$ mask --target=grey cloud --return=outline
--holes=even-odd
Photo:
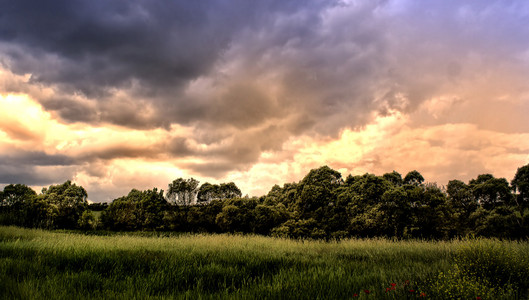
[[[65,181],[72,178],[75,172],[72,168],[58,167],[39,169],[38,171],[34,166],[6,165],[0,163],[0,183],[10,184],[21,183],[29,185],[46,185]]]
[[[4,164],[17,165],[17,164],[22,165],[26,164],[34,166],[66,166],[70,165],[75,164],[75,160],[73,158],[63,155],[50,155],[40,151],[21,151],[19,150],[15,152],[10,154],[0,154],[0,162],[3,162]]]
[[[204,176],[219,178],[223,177],[225,175],[230,171],[235,170],[233,163],[229,162],[221,162],[215,161],[217,162],[195,163],[187,163],[181,166],[195,174],[198,174]]]
[[[92,106],[70,98],[64,97],[58,98],[47,98],[41,99],[41,103],[45,109],[50,110],[56,112],[60,116],[62,120],[73,122],[79,122],[92,123],[98,121],[97,115],[98,115],[97,111],[93,105]]]
[[[209,150],[196,151],[192,154],[199,157],[205,162],[203,163],[186,164],[184,167],[203,176],[221,176],[233,170],[242,170],[247,168],[260,159],[262,151],[280,151],[283,144],[289,136],[289,132],[280,124],[274,124],[242,132],[236,131],[226,141],[222,140],[218,145],[211,145]]]
[[[211,70],[239,32],[272,21],[274,14],[294,12],[299,9],[301,4],[290,4],[279,1],[252,3],[245,1],[221,1],[187,2],[147,1],[138,0],[125,2],[93,1],[56,1],[44,4],[31,1],[0,1],[1,12],[0,19],[0,50],[4,57],[4,65],[20,74],[32,73],[32,82],[59,86],[64,94],[80,92],[89,97],[105,102],[112,96],[117,88],[135,92],[130,97],[140,96],[160,104],[158,114],[181,101],[182,88],[191,80],[206,74]],[[103,106],[101,120],[122,125],[129,125],[120,114]],[[154,119],[132,120],[132,127],[138,127],[137,121],[145,127],[151,127]],[[314,9],[322,4],[314,1],[302,5]],[[161,120],[153,126],[168,125],[173,120]],[[68,121],[72,114],[62,114]],[[180,111],[178,103],[174,110],[175,114]],[[97,118],[88,116],[91,121]]]
[[[223,125],[227,124],[242,129],[262,124],[263,121],[272,118],[278,118],[282,117],[281,111],[277,104],[271,99],[267,95],[265,91],[261,90],[253,84],[244,84],[240,83],[233,86],[228,87],[224,93],[220,97],[217,102],[212,103],[212,107],[208,112],[207,118],[208,122],[215,123]]]
[[[64,181],[72,178],[75,173],[76,168],[72,159],[62,155],[48,155],[42,152],[21,152],[14,154],[0,156],[0,183],[21,183],[31,185],[45,185]]]
[[[171,154],[176,157],[183,157],[191,155],[197,152],[197,151],[191,148],[188,143],[188,139],[181,137],[177,137],[169,140],[167,146],[167,151]]]

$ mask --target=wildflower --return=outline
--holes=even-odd
[[[367,294],[370,294],[371,292],[371,291],[366,289],[366,290],[363,291]]]
[[[481,300],[482,299],[479,295],[478,297],[477,295],[476,300]]]
[[[409,291],[410,293],[414,293],[416,291],[414,289],[410,289]]]
[[[391,283],[391,286],[394,287],[396,286],[396,283]]]
[[[356,292],[355,294],[354,292],[353,297],[358,297],[359,296]]]
[[[418,296],[423,297],[427,296],[425,295],[427,294],[423,292]]]

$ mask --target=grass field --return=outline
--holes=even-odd
[[[123,299],[158,299],[173,298],[206,299],[230,298],[241,299],[381,299],[451,299],[527,299],[529,286],[529,242],[505,242],[494,240],[472,240],[441,242],[413,241],[391,241],[382,239],[350,240],[336,242],[296,241],[257,236],[219,235],[168,235],[145,233],[98,235],[25,229],[14,227],[0,227],[0,299],[85,299],[100,298]]]

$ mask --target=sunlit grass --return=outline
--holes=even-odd
[[[23,229],[15,227],[0,227],[0,298],[64,299],[79,298],[142,298],[246,298],[351,299],[355,293],[364,298],[388,298],[419,297],[419,291],[435,299],[449,298],[450,293],[460,291],[454,285],[464,277],[468,285],[487,286],[488,295],[477,295],[480,289],[473,289],[469,296],[504,298],[523,296],[527,287],[519,282],[529,275],[529,243],[486,240],[433,242],[423,241],[393,241],[384,239],[348,240],[338,242],[302,241],[245,235],[161,235],[141,233],[96,236],[76,233]],[[506,266],[517,272],[505,272],[503,285],[512,284],[510,289],[501,290],[477,276],[470,262],[492,263],[497,271]],[[456,273],[455,265],[460,269],[471,268],[469,272]],[[394,282],[397,289],[384,292]]]

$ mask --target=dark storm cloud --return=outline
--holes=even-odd
[[[100,94],[105,88],[126,85],[134,78],[158,86],[179,84],[181,80],[193,78],[206,71],[229,41],[230,27],[225,30],[214,30],[214,22],[219,22],[213,14],[216,10],[223,11],[221,5],[216,3],[164,1],[66,1],[45,2],[23,1],[3,1],[1,23],[3,41],[20,46],[19,53],[12,49],[13,69],[34,74],[33,80],[49,83],[63,83],[90,94]],[[41,65],[36,65],[31,58],[41,59]],[[48,64],[58,63],[56,68],[47,69]]]
[[[11,184],[21,183],[29,185],[47,185],[60,182],[63,182],[72,178],[75,173],[75,169],[68,167],[40,168],[40,169],[33,166],[23,165],[25,166],[0,163],[0,183]]]
[[[30,185],[45,185],[71,179],[75,173],[75,167],[71,164],[75,164],[74,160],[66,156],[60,155],[51,155],[41,152],[31,152],[21,151],[13,154],[0,155],[0,183],[22,183]]]
[[[0,154],[0,162],[3,162],[5,164],[21,164],[21,165],[25,164],[37,166],[65,166],[75,164],[75,160],[70,157],[63,155],[50,155],[40,151],[18,151],[11,154]]]
[[[62,1],[45,2],[23,1],[0,1],[0,46],[3,64],[18,74],[32,73],[31,81],[58,86],[65,95],[81,92],[89,98],[107,102],[115,89],[128,89],[132,97],[158,100],[155,106],[158,114],[168,109],[174,113],[180,112],[181,88],[191,80],[208,73],[239,32],[273,21],[274,14],[295,12],[302,4],[289,4],[282,1],[269,1],[261,3],[242,1],[201,1],[197,2],[167,1]],[[101,110],[108,113],[101,116],[102,120],[123,125],[128,125],[124,120],[129,118],[101,106]],[[173,120],[153,118],[144,120],[131,120],[131,127],[142,125],[146,127],[170,124]],[[95,116],[79,118],[75,112],[60,111],[61,116],[69,121],[99,120]],[[46,109],[55,110],[53,103],[44,103]],[[309,8],[315,9],[316,4],[302,3]]]
[[[48,109],[54,111],[59,114],[62,119],[78,122],[92,123],[98,120],[98,116],[97,111],[94,107],[76,100],[65,97],[55,97],[51,98],[45,98],[41,99],[41,103]]]

